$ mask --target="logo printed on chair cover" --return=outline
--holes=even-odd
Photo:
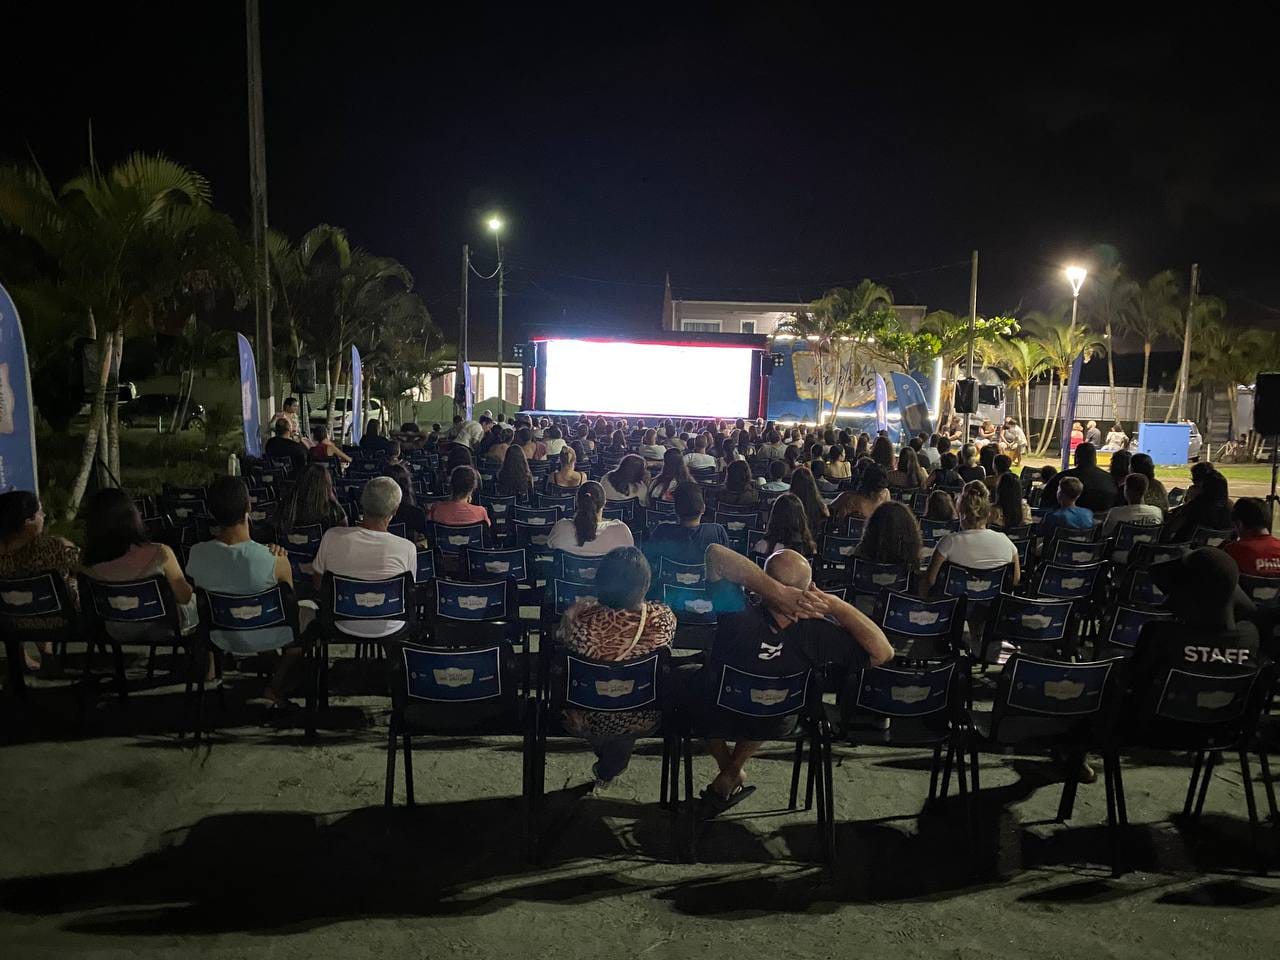
[[[775,706],[784,702],[787,698],[789,691],[785,688],[767,688],[763,689],[751,688],[749,694],[751,702],[766,706]]]
[[[873,574],[871,578],[872,584],[879,586],[887,586],[896,583],[899,579],[898,575],[891,573]]]
[[[511,563],[503,561],[487,561],[482,565],[487,572],[497,574],[506,574],[511,568]]]
[[[675,579],[678,584],[685,585],[696,585],[702,581],[702,575],[691,573],[683,573],[681,574],[676,574]]]
[[[387,598],[385,593],[380,593],[364,592],[364,593],[354,593],[354,600],[357,606],[366,607],[376,607],[387,603]]]
[[[1070,555],[1072,560],[1078,562],[1088,562],[1093,559],[1093,553],[1085,551],[1087,552],[1075,552]]]
[[[684,606],[686,610],[701,614],[711,613],[714,609],[714,605],[711,601],[704,599],[694,599],[685,602]]]
[[[975,592],[984,592],[991,589],[993,585],[993,581],[989,580],[973,579],[966,580],[966,589]]]
[[[249,620],[259,617],[263,614],[263,605],[257,605],[255,606],[240,606],[228,608],[229,614],[236,619]]]
[[[1229,706],[1236,701],[1236,694],[1228,690],[1219,690],[1217,691],[1208,691],[1197,694],[1196,704],[1200,709],[1219,710]]]
[[[927,686],[910,685],[908,686],[892,686],[890,690],[891,699],[896,702],[907,704],[919,703],[927,699],[933,689]]]
[[[475,670],[450,667],[441,669],[433,668],[432,675],[438,684],[445,687],[456,688],[472,684],[475,677]]]
[[[139,608],[140,604],[140,598],[133,596],[116,596],[114,595],[107,598],[108,605],[114,610],[123,611],[135,610]]]
[[[1043,686],[1044,696],[1059,700],[1072,700],[1077,699],[1085,692],[1085,684],[1065,679],[1057,681],[1046,681]]]
[[[306,545],[309,541],[309,537],[303,534],[291,534],[293,533],[287,535],[286,539],[292,544],[297,545]]]
[[[1049,615],[1041,614],[1023,614],[1020,619],[1021,624],[1026,628],[1040,630],[1048,628],[1052,623],[1052,619]]]
[[[488,598],[478,595],[466,595],[457,597],[457,603],[460,608],[466,610],[482,610],[488,605]]]
[[[1280,587],[1258,587],[1253,592],[1253,599],[1256,601],[1270,601],[1276,599],[1280,594]]]
[[[445,538],[447,543],[452,546],[462,546],[470,543],[472,539],[468,536],[460,536],[450,535]]]
[[[910,623],[923,626],[933,625],[937,623],[940,617],[940,613],[924,610],[914,610],[909,612],[907,618]]]
[[[611,698],[616,698],[629,695],[635,690],[635,681],[616,678],[607,681],[595,681],[594,686],[595,690],[598,695]]]
[[[531,525],[545,525],[547,522],[546,518],[539,516],[532,517],[529,517],[525,522]]]
[[[29,591],[7,591],[0,594],[0,599],[6,604],[13,606],[30,606],[34,601],[35,597],[33,592]]]
[[[857,546],[853,544],[848,545],[840,546],[837,549],[837,553],[842,556],[852,556]]]
[[[1062,588],[1068,590],[1077,590],[1083,588],[1087,581],[1081,577],[1064,578],[1059,582]]]

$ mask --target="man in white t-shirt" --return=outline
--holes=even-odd
[[[1143,474],[1131,473],[1126,476],[1124,483],[1125,504],[1111,509],[1107,512],[1102,533],[1104,537],[1110,536],[1119,523],[1135,523],[1153,525],[1161,524],[1165,518],[1158,507],[1143,502],[1148,488],[1148,478]]]
[[[715,458],[707,453],[707,441],[705,436],[699,434],[694,445],[694,451],[685,454],[684,459],[687,467],[691,470],[714,468],[716,464]]]
[[[485,428],[481,423],[471,420],[465,420],[458,427],[458,431],[455,440],[473,449],[477,448],[485,433]]]
[[[325,572],[362,580],[379,580],[388,579],[416,569],[416,548],[410,540],[386,532],[399,506],[402,494],[396,481],[388,477],[378,477],[367,482],[361,497],[363,518],[357,527],[332,527],[324,535],[313,563],[315,587],[320,590]],[[337,624],[339,631],[358,637],[381,638],[395,633],[403,627],[401,621],[381,620],[347,621]]]

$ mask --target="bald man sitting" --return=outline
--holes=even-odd
[[[746,784],[745,765],[766,740],[789,736],[794,726],[794,715],[780,723],[724,714],[714,703],[723,664],[757,675],[784,677],[836,664],[847,670],[881,665],[893,658],[893,649],[881,629],[855,607],[815,587],[809,562],[795,550],[778,550],[769,557],[764,569],[727,547],[712,544],[706,552],[707,574],[720,611],[719,624],[703,683],[694,685],[696,702],[693,706],[704,721],[696,726],[713,731],[720,720],[736,731],[753,733],[759,738],[729,743],[722,739],[709,739],[707,748],[718,764],[719,772],[702,794],[710,816],[722,812],[749,796],[756,789]],[[747,604],[742,588],[759,596],[761,603]]]

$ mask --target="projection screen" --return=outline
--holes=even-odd
[[[704,416],[734,418],[750,416],[753,348],[748,346],[707,346],[566,339],[547,339],[543,376],[545,380],[545,410]]]

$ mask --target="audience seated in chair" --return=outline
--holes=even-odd
[[[818,548],[809,526],[803,503],[793,494],[782,494],[773,503],[764,537],[751,545],[751,552],[766,557],[780,549],[788,549],[807,557],[815,556]]]
[[[674,503],[677,522],[662,523],[654,529],[645,549],[650,564],[656,568],[663,556],[680,563],[693,564],[701,562],[708,546],[712,544],[728,545],[729,539],[725,527],[718,523],[702,523],[702,517],[705,512],[705,503],[700,485],[695,482],[685,482],[676,487]]]
[[[1231,510],[1232,527],[1237,539],[1223,545],[1222,549],[1235,561],[1241,575],[1256,577],[1280,577],[1280,539],[1272,535],[1270,516],[1265,502],[1257,498],[1239,498]]]
[[[471,502],[478,488],[480,480],[479,475],[474,468],[468,465],[459,465],[450,472],[450,499],[446,501],[436,501],[431,503],[428,512],[429,518],[432,522],[458,526],[477,523],[491,524],[488,510]]]
[[[606,502],[603,486],[593,480],[580,485],[576,496],[574,517],[559,519],[553,526],[547,540],[547,547],[581,556],[596,557],[603,556],[621,547],[634,546],[633,533],[624,521],[604,518],[603,513]]]
[[[966,486],[955,504],[962,529],[944,535],[937,543],[924,583],[926,593],[933,592],[944,563],[950,563],[973,570],[991,570],[1013,565],[1011,586],[1019,582],[1021,574],[1016,547],[1004,533],[986,528],[992,507],[984,484],[976,480]]]
[[[77,585],[75,573],[80,567],[80,550],[64,538],[45,532],[45,515],[38,497],[33,492],[15,490],[0,495],[0,578],[30,577],[48,571],[56,572],[63,579],[73,603],[77,601]],[[24,661],[27,668],[33,670],[43,668],[47,672],[55,668],[52,648],[42,643],[38,659],[24,648]]]
[[[1119,523],[1137,523],[1157,525],[1163,522],[1163,514],[1159,508],[1146,502],[1148,487],[1148,480],[1143,474],[1131,473],[1125,477],[1123,488],[1124,504],[1111,509],[1104,520],[1102,533],[1104,537],[1109,536]]]
[[[1084,490],[1082,481],[1076,476],[1064,475],[1056,485],[1057,508],[1046,513],[1040,523],[1038,532],[1042,539],[1048,540],[1056,529],[1083,530],[1091,530],[1094,522],[1093,511],[1077,504]]]

